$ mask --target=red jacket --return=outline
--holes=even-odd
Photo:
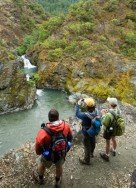
[[[51,123],[49,123],[51,122],[47,123],[47,126],[52,132],[56,133],[62,131],[63,131],[64,136],[66,137],[68,141],[71,141],[72,139],[72,132],[70,128],[70,125],[68,123],[61,120],[56,121]],[[37,155],[40,155],[42,150],[42,146],[49,148],[48,147],[50,146],[51,142],[51,137],[45,130],[41,129],[40,129],[37,135],[35,145],[35,150]]]

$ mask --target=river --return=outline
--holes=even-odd
[[[41,123],[42,123],[48,120],[48,113],[50,109],[54,107],[55,108],[59,111],[60,115],[60,119],[66,119],[71,116],[74,116],[74,106],[67,101],[67,96],[64,92],[56,90],[38,90],[38,98],[35,103],[35,104],[32,109],[19,112],[11,114],[3,115],[0,116],[0,156],[1,156],[6,153],[12,149],[16,148],[25,143],[29,141],[34,141],[36,136],[37,132],[40,128]]]

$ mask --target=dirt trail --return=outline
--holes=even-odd
[[[110,162],[104,162],[99,156],[100,151],[104,150],[104,141],[102,137],[97,138],[97,144],[95,152],[95,156],[92,160],[92,165],[88,166],[80,165],[78,159],[83,153],[83,149],[82,144],[79,140],[79,143],[74,145],[73,149],[68,153],[64,167],[64,173],[61,187],[64,188],[83,188],[81,187],[88,188],[130,188],[130,180],[132,172],[136,169],[136,112],[136,108],[127,107],[123,109],[127,122],[126,133],[122,136],[118,138],[118,153],[116,157],[110,157]],[[43,186],[39,186],[35,184],[32,180],[31,176],[32,170],[35,166],[35,161],[37,156],[34,153],[34,145],[29,143],[23,146],[19,150],[13,151],[4,156],[0,161],[0,188],[9,188],[13,187],[18,188],[26,188],[49,187],[54,187],[54,169],[53,165],[50,169],[47,169],[45,176],[46,184]]]

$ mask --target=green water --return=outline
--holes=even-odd
[[[65,119],[71,116],[74,116],[74,106],[70,104],[67,100],[67,95],[64,93],[60,91],[52,90],[44,90],[38,98],[34,106],[31,110],[27,110],[11,114],[5,115],[0,116],[0,156],[1,156],[6,153],[12,149],[16,148],[25,143],[28,141],[34,141],[38,130],[40,129],[40,126],[42,122],[46,122],[48,118],[47,116],[50,109],[54,107],[55,108],[59,111],[60,115],[60,119]]]

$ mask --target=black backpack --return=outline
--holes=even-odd
[[[47,126],[47,123],[45,127],[42,128],[50,135],[51,139],[51,143],[49,148],[51,152],[51,161],[54,163],[58,162],[61,159],[66,157],[67,149],[67,139],[64,135],[63,132],[65,127],[65,123],[64,122],[64,127],[62,131],[55,133],[50,130]]]

